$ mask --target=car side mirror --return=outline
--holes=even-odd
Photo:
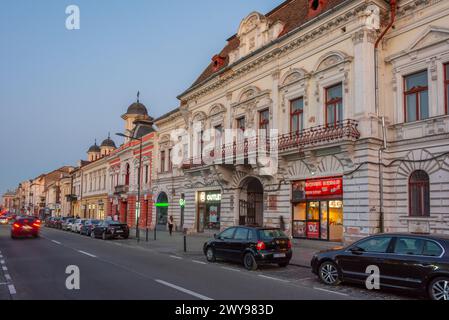
[[[349,250],[352,254],[356,255],[360,255],[363,254],[364,250],[362,248],[358,247],[354,247]]]

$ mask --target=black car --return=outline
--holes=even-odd
[[[125,239],[129,239],[129,228],[127,224],[123,224],[119,222],[113,221],[103,221],[93,228],[91,232],[91,237],[96,238],[100,237],[104,240],[109,239],[119,238],[120,237]]]
[[[364,284],[372,274],[372,270],[378,269],[380,278],[380,288],[389,288],[417,292],[428,295],[432,300],[449,300],[449,236],[406,234],[381,234],[363,239],[347,247],[325,251],[315,254],[311,262],[312,270],[320,279],[324,283],[330,285],[337,285],[343,281],[360,283]]]
[[[206,257],[209,262],[214,262],[218,259],[228,260],[243,263],[246,269],[251,270],[256,270],[259,264],[277,264],[281,267],[286,267],[292,258],[291,241],[280,229],[269,228],[241,226],[239,227],[232,227],[225,230],[219,234],[214,236],[214,239],[209,241],[204,244],[203,250]]]
[[[94,228],[102,222],[102,220],[98,220],[90,219],[88,220],[86,220],[83,225],[82,225],[80,230],[80,234],[83,235],[91,236],[91,233]]]

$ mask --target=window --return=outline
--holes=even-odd
[[[304,100],[301,96],[301,98],[297,99],[291,101],[290,114],[290,131],[293,132],[299,132],[303,130],[304,128],[303,112],[304,108]]]
[[[145,178],[145,183],[148,183],[149,175],[149,166],[147,165],[145,165],[145,170],[144,168],[145,172],[144,170]]]
[[[325,112],[326,116],[326,125],[336,126],[339,122],[343,120],[343,103],[342,84],[339,84],[332,87],[326,88],[326,108]]]
[[[428,91],[428,77],[427,70],[407,76],[404,79],[404,85],[405,115],[405,122],[412,122],[429,118]]]
[[[237,119],[237,129],[239,130],[238,135],[238,141],[242,141],[244,138],[244,133],[246,129],[246,124],[245,117],[244,117]]]
[[[423,255],[426,256],[438,257],[442,255],[443,254],[443,250],[441,246],[436,243],[432,241],[425,241],[423,251]]]
[[[449,114],[449,63],[444,65],[444,72],[445,84],[444,82],[445,88],[445,113],[448,114]]]
[[[367,240],[365,240],[357,244],[354,248],[357,248],[364,252],[381,253],[385,253],[387,252],[392,239],[391,237],[374,237],[376,238],[371,238]]]
[[[269,118],[270,116],[269,111],[267,108],[266,110],[260,111],[259,114],[259,129],[261,130],[265,130],[267,134],[269,127]]]
[[[409,255],[421,255],[423,251],[424,241],[425,240],[413,238],[398,238],[396,242],[394,253],[398,254]]]
[[[409,203],[410,209],[409,214],[413,217],[426,217],[430,216],[430,180],[428,175],[425,171],[419,170],[412,173],[410,177],[409,184]]]
[[[128,186],[130,182],[130,165],[128,164],[126,164],[126,168],[125,181],[125,185]]]
[[[168,152],[168,171],[171,172],[173,168],[172,157],[172,149],[169,149]]]
[[[240,240],[238,241],[247,240],[248,238],[248,229],[242,228],[237,228],[237,229],[234,236],[234,240]]]
[[[234,230],[235,232],[236,228],[231,228],[229,229],[228,229],[224,231],[220,234],[220,238],[223,239],[232,239],[234,234]]]
[[[161,159],[160,160],[160,172],[165,172],[165,151],[161,151],[160,154]]]
[[[222,144],[223,136],[223,129],[221,125],[218,125],[214,127],[214,131],[215,136],[214,141],[215,148],[220,148]]]

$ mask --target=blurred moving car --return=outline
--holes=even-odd
[[[80,232],[81,235],[84,235],[91,236],[91,233],[93,229],[94,228],[102,222],[102,220],[87,219],[85,222],[81,227]]]
[[[378,268],[380,279],[380,287],[396,289],[403,291],[412,291],[425,294],[433,300],[449,300],[449,235],[421,235],[404,233],[406,234],[382,234],[365,238],[347,247],[324,251],[314,255],[311,262],[312,270],[324,284],[336,286],[343,281],[365,284],[368,278],[373,272],[369,270],[374,266]]]
[[[70,218],[66,220],[64,220],[61,224],[61,229],[65,231],[71,231],[71,226],[75,220],[74,218]]]
[[[256,270],[259,264],[277,264],[281,267],[286,267],[289,263],[292,257],[291,240],[280,229],[245,226],[239,227],[232,227],[225,230],[204,244],[203,250],[206,257],[209,262],[214,262],[218,259],[229,260],[243,263],[246,269],[251,270]]]
[[[92,229],[91,234],[91,238],[96,238],[100,237],[104,240],[109,239],[121,238],[128,239],[129,237],[129,228],[127,224],[123,224],[117,221],[111,221],[102,221],[96,226]]]
[[[0,225],[5,225],[9,224],[11,218],[9,218],[11,217],[7,214],[3,215],[0,218]]]
[[[41,221],[34,217],[27,216],[29,217],[17,217],[11,227],[11,238],[13,239],[21,237],[31,237],[38,238],[41,225]]]

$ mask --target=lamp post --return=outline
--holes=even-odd
[[[140,241],[139,222],[141,206],[140,196],[141,194],[141,181],[142,159],[142,151],[143,139],[141,138],[137,138],[120,133],[115,134],[118,136],[127,138],[131,140],[136,140],[140,142],[139,153],[139,158],[138,179],[138,188],[136,206],[136,234],[137,242],[141,242]]]

